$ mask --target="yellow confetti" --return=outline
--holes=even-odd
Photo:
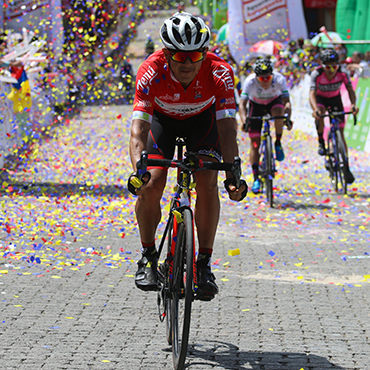
[[[14,307],[23,307],[23,305],[14,305]]]
[[[51,278],[53,278],[58,279],[62,277],[60,276],[51,276]]]
[[[65,319],[74,319],[74,317],[65,317]]]
[[[219,280],[223,281],[229,281],[229,279],[223,278]]]
[[[238,248],[232,250],[228,250],[228,254],[229,256],[233,256],[240,255],[240,249]]]
[[[129,277],[135,277],[135,275],[129,275],[127,274],[124,276]]]
[[[112,362],[109,360],[102,360],[102,362],[106,362],[107,363]]]
[[[0,270],[0,274],[8,274],[8,270]]]
[[[242,309],[242,312],[246,312],[251,310],[250,309]]]

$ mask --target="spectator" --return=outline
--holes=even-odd
[[[352,63],[348,64],[347,67],[353,77],[359,77],[370,78],[370,68],[368,64],[364,59],[364,54],[360,52],[356,51],[352,53]]]
[[[365,53],[365,57],[364,58],[367,63],[370,64],[370,51],[366,51]]]
[[[339,56],[339,64],[344,64],[346,60],[348,51],[347,50],[346,46],[343,44],[338,44],[335,48],[335,49]]]

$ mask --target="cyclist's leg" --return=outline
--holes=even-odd
[[[324,130],[324,120],[325,119],[321,118],[316,122],[316,128],[318,136],[319,147],[318,151],[319,155],[325,155],[326,153],[324,137],[323,138]],[[327,107],[331,104],[327,102],[327,99],[326,99],[319,96],[316,97],[317,101],[320,115],[325,114]]]
[[[206,170],[195,173],[197,195],[195,207],[195,221],[198,235],[199,249],[197,265],[198,279],[198,287],[209,300],[218,292],[218,288],[215,282],[215,278],[211,271],[210,262],[213,251],[213,246],[219,219],[220,209],[220,204],[218,192],[217,171]],[[198,153],[201,159],[208,161],[221,161],[221,151],[219,139],[214,105],[210,109],[191,119],[193,123],[192,127],[187,129],[187,150]]]
[[[158,224],[161,218],[161,211],[160,202],[166,182],[167,172],[164,168],[153,168],[149,167],[148,169],[151,173],[151,178],[146,186],[145,190],[138,198],[136,202],[135,209],[142,245],[142,257],[138,262],[138,269],[135,276],[135,283],[137,287],[143,290],[157,290],[157,275],[156,271],[158,258],[155,246],[155,235]],[[167,129],[165,120],[154,111],[151,129],[148,137],[147,150],[150,157],[172,158],[175,145],[175,136],[171,131]]]
[[[345,124],[346,124],[344,115],[338,117],[339,123],[339,129],[345,149],[345,151],[347,159],[347,166],[346,172],[347,176],[346,180],[348,184],[352,184],[355,180],[355,178],[350,169],[349,162],[348,146],[347,145],[344,133]],[[335,110],[342,111],[344,111],[342,101],[340,96],[338,96],[338,101],[336,105]]]
[[[282,119],[278,119],[274,122],[275,126],[275,130],[276,138],[275,144],[276,158],[279,162],[280,161],[284,160],[285,157],[283,149],[281,144],[281,140],[283,132],[284,120]],[[283,116],[284,114],[284,106],[281,97],[280,97],[276,99],[271,103],[270,102],[271,110],[271,115],[274,116]]]
[[[248,132],[250,139],[250,151],[249,155],[250,159],[250,163],[252,170],[254,181],[252,188],[252,192],[256,194],[261,191],[262,184],[259,178],[259,168],[260,154],[259,150],[261,142],[261,138],[262,120],[250,120]],[[261,105],[250,101],[249,103],[250,107],[249,112],[249,116],[263,116],[266,112],[266,106]]]

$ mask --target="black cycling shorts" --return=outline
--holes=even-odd
[[[280,106],[284,109],[284,104],[282,100],[281,95],[268,104],[264,105],[256,103],[251,100],[249,102],[249,117],[256,116],[263,116],[267,114],[273,115],[271,112],[274,107]],[[261,135],[262,124],[262,120],[256,119],[250,119],[249,124],[248,133],[251,138],[260,137]]]
[[[333,112],[340,112],[344,111],[343,103],[342,102],[341,95],[337,95],[337,96],[329,98],[324,97],[320,96],[316,96],[316,99],[318,106],[323,106],[326,110],[330,107]],[[345,123],[345,120],[344,115],[343,115],[336,116],[340,124],[339,127],[344,127]]]
[[[174,155],[175,145],[177,137],[185,139],[186,145],[186,151],[200,154],[215,158],[220,162],[222,157],[217,125],[215,110],[215,104],[205,111],[197,115],[181,120],[167,116],[154,110],[153,117],[147,145],[147,150],[150,158],[160,158],[173,159]]]

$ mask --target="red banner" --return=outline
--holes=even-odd
[[[305,0],[305,3],[304,1],[305,8],[317,8],[334,9],[336,8],[337,0]]]

